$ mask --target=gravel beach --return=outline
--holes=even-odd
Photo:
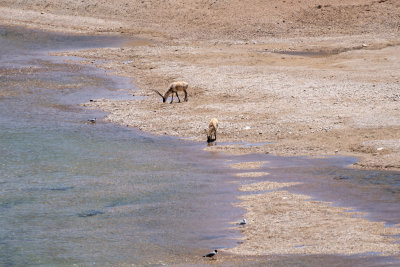
[[[104,1],[50,0],[19,1],[0,1],[0,24],[78,34],[106,34],[126,37],[128,41],[118,48],[105,48],[57,53],[57,55],[76,56],[84,59],[80,63],[110,70],[115,74],[132,78],[134,83],[131,88],[120,88],[138,97],[133,100],[96,99],[82,105],[110,112],[106,120],[155,134],[176,136],[195,141],[206,142],[205,130],[211,117],[219,118],[218,146],[209,146],[207,150],[238,154],[247,153],[263,153],[284,156],[352,156],[360,159],[352,167],[365,169],[400,170],[400,2],[393,0],[356,0],[346,3],[338,0],[260,1],[178,0],[156,1],[117,0],[110,2]],[[399,227],[386,227],[383,222],[372,222],[354,213],[345,212],[346,208],[333,207],[328,203],[310,200],[308,196],[290,193],[284,189],[292,184],[266,183],[246,186],[239,190],[256,192],[241,197],[241,204],[251,221],[243,231],[244,243],[224,253],[231,255],[326,254],[357,255],[374,251],[386,255],[399,256],[400,244],[391,236],[400,234]],[[165,104],[151,89],[165,92],[171,82],[181,80],[189,83],[188,102]],[[243,166],[233,166],[239,169],[266,164],[258,162]],[[258,175],[250,172],[238,174],[239,179]],[[255,143],[250,146],[235,145],[238,142]],[[218,262],[224,262],[223,251]]]

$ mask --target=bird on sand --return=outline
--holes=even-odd
[[[213,251],[203,256],[204,257],[214,258],[213,257],[219,252],[216,250]]]
[[[245,218],[239,223],[239,225],[243,225],[247,224],[247,222]]]
[[[92,123],[96,123],[96,118],[92,118],[94,119],[89,119],[88,122]]]

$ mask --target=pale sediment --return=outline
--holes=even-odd
[[[295,182],[286,183],[284,182],[280,182],[264,181],[266,182],[261,182],[253,183],[245,185],[240,186],[239,189],[241,191],[253,192],[264,191],[281,189],[287,187],[300,184],[301,183]]]
[[[230,167],[236,169],[255,169],[259,168],[268,163],[268,161],[258,161],[256,162],[243,162],[231,164]]]
[[[243,172],[239,173],[236,173],[235,176],[240,177],[260,177],[265,176],[269,174],[268,172]]]

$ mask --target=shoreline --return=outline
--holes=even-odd
[[[297,81],[307,85],[316,77],[314,73],[311,78],[304,79],[295,74],[299,69],[297,65],[309,61],[313,64],[320,64],[328,58],[285,56],[268,52],[266,62],[252,62],[261,66],[243,66],[251,69],[256,73],[242,72],[239,66],[223,65],[232,63],[231,57],[248,49],[257,54],[256,47],[224,48],[192,48],[196,45],[154,45],[88,51],[65,54],[82,57],[104,59],[110,62],[99,67],[114,71],[116,75],[134,77],[135,83],[140,89],[134,92],[135,96],[145,97],[139,101],[114,102],[103,99],[84,105],[103,109],[110,113],[108,120],[160,135],[170,135],[198,141],[204,140],[204,131],[211,117],[216,117],[220,120],[219,142],[240,142],[257,143],[262,145],[244,147],[233,145],[210,147],[209,150],[231,153],[269,153],[281,156],[331,156],[338,155],[358,157],[360,159],[353,167],[365,169],[400,170],[400,147],[397,143],[400,128],[397,124],[397,100],[386,82],[379,89],[375,84],[363,85],[356,89],[363,92],[362,99],[351,99],[353,93],[349,89],[342,91],[341,86],[348,87],[348,81],[337,86],[336,81],[319,80],[325,87],[317,90],[314,84],[293,90]],[[164,92],[168,84],[176,79],[189,81],[189,102],[163,106],[159,97],[149,90],[154,89]],[[361,53],[370,56],[375,50],[357,50],[327,57],[334,62],[356,57]],[[295,67],[264,65],[281,60],[294,61]],[[400,46],[391,46],[383,48],[385,56],[400,50]],[[294,78],[274,73],[277,68],[285,68]],[[250,90],[259,83],[267,83],[266,87],[257,88],[255,93]],[[274,88],[280,79],[286,79],[283,88]],[[373,101],[369,98],[392,99],[392,101]],[[229,50],[228,56],[218,53],[225,48]],[[198,57],[200,61],[190,65],[190,60],[198,61],[191,57]],[[221,63],[221,67],[214,66],[211,61],[217,61]],[[213,96],[213,83],[219,87]],[[273,68],[263,75],[263,68]],[[258,55],[245,55],[246,60]],[[320,94],[328,94],[324,99],[319,99]],[[337,80],[342,77],[333,71]],[[217,53],[214,60],[209,54]],[[228,63],[219,61],[228,58]],[[346,100],[341,104],[339,97]],[[337,88],[331,91],[330,85]],[[135,110],[131,106],[134,102]]]
[[[100,109],[109,113],[107,120],[121,125],[133,127],[153,134],[177,136],[196,141],[204,140],[204,130],[210,117],[217,117],[221,123],[218,141],[229,142],[269,143],[258,146],[243,147],[237,146],[213,146],[208,150],[232,153],[262,153],[280,156],[321,156],[338,155],[359,157],[360,161],[354,167],[366,169],[400,170],[399,122],[397,105],[398,97],[392,91],[399,81],[394,77],[400,73],[398,56],[399,52],[398,39],[390,35],[372,36],[363,35],[362,41],[358,36],[337,36],[330,38],[272,38],[239,42],[230,40],[202,41],[186,39],[174,40],[160,36],[132,31],[130,34],[161,40],[162,44],[131,45],[117,49],[111,48],[69,52],[59,54],[77,56],[88,59],[82,64],[92,64],[91,59],[102,59],[106,61],[97,67],[115,71],[115,75],[134,77],[135,85],[142,89],[132,92],[142,100],[116,101],[101,99],[83,105],[87,107]],[[330,207],[321,202],[309,209],[330,214],[327,220],[335,219],[339,223],[361,224],[366,226],[353,234],[362,235],[373,242],[356,240],[365,244],[380,243],[381,247],[375,250],[398,256],[398,246],[391,244],[391,238],[377,238],[387,233],[398,234],[394,229],[359,218],[352,218],[341,209]],[[160,103],[159,98],[146,88],[165,91],[169,82],[182,79],[189,82],[189,102],[169,105]],[[277,189],[275,194],[259,194],[257,198],[243,198],[248,213],[254,212],[251,206],[264,204],[281,197],[297,200],[286,207],[296,210],[310,201],[305,197]],[[251,250],[264,256],[259,251],[270,251],[270,247],[255,247],[260,242],[253,238],[260,234],[260,229],[250,228],[245,235],[253,239],[234,250],[237,255],[249,255]],[[316,51],[322,54],[359,45],[363,48],[324,57],[274,53],[274,49],[278,51],[305,51],[309,47],[316,47]],[[310,255],[316,254],[301,244],[293,250]],[[367,252],[356,247],[345,247],[350,251],[355,251],[355,255]],[[100,30],[88,27],[88,32],[106,33],[109,29]],[[268,221],[259,210],[257,219],[264,223]],[[333,250],[319,252],[330,254],[343,252]],[[40,13],[34,13],[32,17],[40,17]],[[389,68],[392,72],[378,72]],[[331,239],[330,244],[339,243]],[[302,221],[302,216],[294,221]]]

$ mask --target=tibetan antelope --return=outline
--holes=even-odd
[[[163,98],[163,102],[165,103],[168,97],[172,94],[172,98],[170,103],[172,103],[174,94],[176,94],[177,97],[179,102],[181,102],[179,97],[178,94],[179,91],[183,91],[185,95],[185,97],[184,101],[186,101],[188,100],[187,95],[187,91],[186,91],[188,87],[188,83],[182,81],[178,81],[170,84],[168,91],[163,95],[158,91],[153,89],[154,93],[155,92]]]
[[[210,143],[216,141],[217,135],[218,124],[218,120],[215,118],[213,118],[210,120],[209,127],[207,134],[207,142]]]

